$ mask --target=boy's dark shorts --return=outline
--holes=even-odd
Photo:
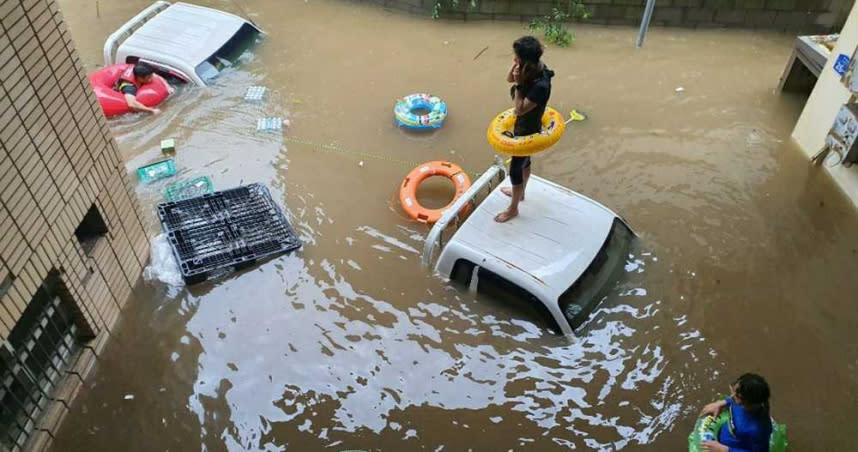
[[[523,170],[530,167],[531,163],[531,157],[512,157],[510,165],[510,177],[512,185],[521,185],[523,182]]]

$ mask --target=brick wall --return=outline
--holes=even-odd
[[[652,24],[666,26],[697,27],[730,27],[777,30],[804,33],[826,33],[839,31],[853,5],[855,0],[657,0]],[[468,20],[510,20],[527,22],[535,17],[549,13],[555,5],[554,0],[478,0],[476,9],[468,7],[469,0],[460,0],[460,5],[456,10],[444,13],[445,18]],[[592,13],[589,23],[602,24],[639,25],[646,0],[582,0]],[[352,0],[377,4],[389,9],[430,16],[436,0]]]
[[[0,340],[5,340],[41,284],[52,273],[59,282],[61,299],[73,307],[77,325],[86,336],[83,350],[68,373],[67,381],[53,398],[31,437],[31,445],[45,444],[92,364],[94,354],[99,352],[148,259],[148,243],[140,217],[134,189],[127,175],[117,147],[91,89],[63,18],[54,0],[0,0],[0,232]],[[93,207],[106,223],[108,231],[85,251],[74,232],[88,211]]]

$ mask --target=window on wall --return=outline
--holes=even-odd
[[[108,231],[107,226],[96,205],[94,203],[88,211],[81,222],[75,230],[75,235],[81,246],[87,255],[91,255],[97,241],[102,238]]]
[[[80,348],[79,331],[74,320],[73,310],[69,302],[57,295],[58,277],[53,273],[38,290],[0,348],[0,450],[15,450],[22,448],[38,423],[38,418],[50,400],[51,394],[64,378],[66,369],[71,366]]]

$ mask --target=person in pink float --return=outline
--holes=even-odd
[[[163,80],[149,65],[142,63],[138,63],[123,73],[117,81],[113,89],[123,94],[129,108],[133,111],[141,111],[156,115],[160,113],[161,109],[147,107],[137,100],[136,96],[140,88],[157,78]],[[168,90],[168,94],[172,94],[174,90],[165,80],[164,82]]]

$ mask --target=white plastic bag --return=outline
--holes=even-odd
[[[151,242],[151,253],[150,264],[144,269],[143,276],[146,281],[160,281],[170,286],[177,287],[181,287],[185,285],[178,264],[173,255],[166,233],[161,233],[154,238]]]

